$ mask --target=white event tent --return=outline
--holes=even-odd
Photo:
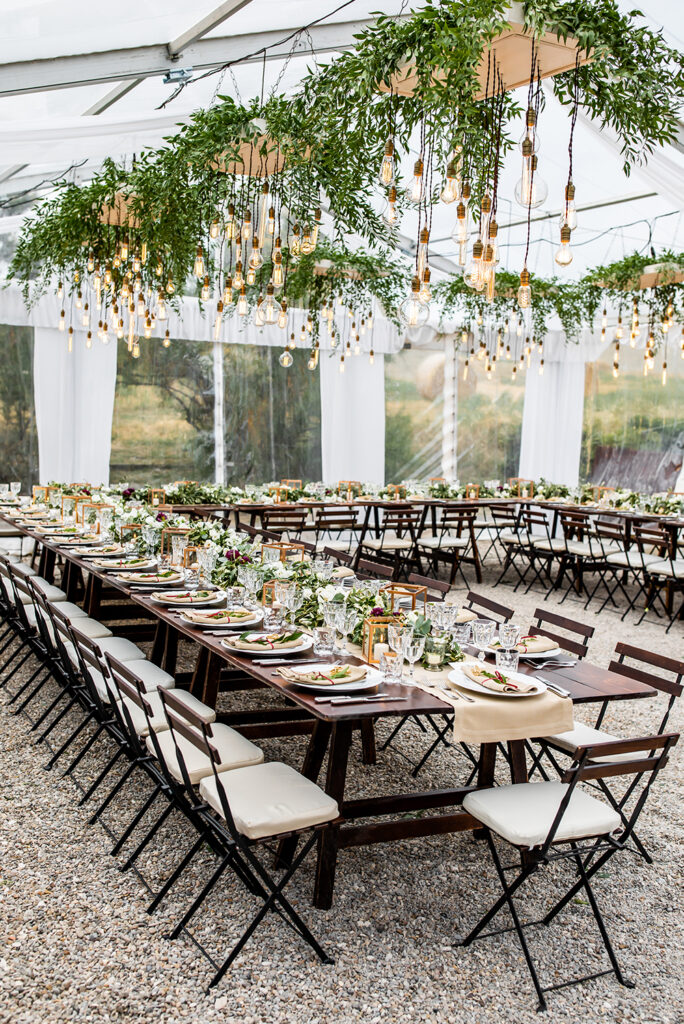
[[[144,147],[157,145],[195,110],[211,103],[218,92],[245,99],[276,88],[281,92],[295,91],[307,69],[353,44],[354,34],[370,21],[377,5],[369,0],[322,4],[317,0],[301,0],[295,5],[272,0],[198,0],[190,6],[177,0],[122,1],[104,27],[101,9],[82,0],[4,0],[3,58],[0,79],[0,234],[16,234],[22,216],[15,212],[25,193],[48,194],[51,183],[66,176],[85,182],[106,157],[130,158]],[[565,273],[571,278],[635,250],[684,249],[684,127],[675,145],[662,148],[626,178],[619,148],[611,136],[580,114],[576,130],[574,167],[579,223],[573,235],[574,262]],[[94,345],[88,352],[78,336],[70,357],[57,330],[58,300],[47,295],[28,313],[17,288],[0,290],[0,323],[33,325],[35,338],[34,381],[41,479],[108,479],[117,346]],[[455,477],[458,451],[454,336],[460,325],[434,320],[407,339],[380,316],[374,328],[375,365],[353,361],[343,377],[323,355],[320,368],[323,477],[384,480],[384,354],[398,352],[405,343],[444,351],[443,473]],[[558,324],[549,324],[545,340],[545,375],[527,374],[519,471],[522,476],[576,485],[579,471],[585,363],[600,355],[601,341],[586,331],[578,344],[567,344]],[[530,271],[553,275],[559,205],[567,175],[568,111],[546,91],[546,107],[540,119],[540,161],[549,186],[548,201],[532,215]],[[527,228],[522,210],[512,202],[516,168],[507,164],[501,184],[498,216],[501,262],[508,270],[520,269]],[[458,273],[451,236],[453,212],[435,208],[431,238],[435,277]],[[647,25],[662,29],[671,45],[684,46],[684,7],[661,0],[646,0],[642,7]],[[210,342],[211,330],[196,301],[186,299],[181,316],[170,323],[171,337]],[[223,344],[276,344],[254,326],[214,344],[216,381],[222,380]],[[221,438],[223,394],[217,385],[215,431]],[[224,480],[223,445],[216,443],[216,480]],[[166,74],[187,70],[187,85],[163,81]],[[409,215],[402,227],[409,252],[415,226]],[[383,14],[400,14],[406,4],[395,0],[383,5]],[[229,69],[200,79],[204,72],[235,61]]]

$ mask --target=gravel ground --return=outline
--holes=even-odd
[[[345,851],[340,855],[334,909],[323,913],[310,907],[314,860],[306,864],[289,891],[336,964],[322,966],[277,917],[265,921],[220,986],[206,995],[211,966],[186,936],[172,943],[162,935],[184,910],[210,871],[210,857],[203,855],[154,916],[144,913],[149,897],[141,880],[132,873],[121,874],[108,851],[113,843],[99,825],[89,826],[73,782],[43,768],[49,752],[32,744],[26,718],[14,718],[3,705],[0,716],[0,1023],[115,1022],[312,1024],[319,1022],[461,1022],[538,1021],[536,1002],[518,943],[510,934],[484,940],[466,950],[453,945],[499,894],[486,847],[468,833]],[[651,867],[633,857],[614,858],[596,888],[626,974],[637,981],[636,989],[625,989],[612,976],[549,995],[549,1021],[672,1023],[684,1020],[681,899],[683,867],[681,800],[682,754],[679,750],[650,800],[639,832],[656,859]],[[463,778],[465,764],[448,750],[436,755],[416,783],[405,757],[417,758],[425,747],[421,732],[407,726],[394,747],[380,753],[376,767],[362,766],[358,745],[353,748],[350,770],[350,794],[450,785]],[[533,934],[532,945],[545,983],[604,968],[606,961],[588,906],[576,902],[549,929]],[[600,627],[591,643],[590,660],[606,665],[618,639],[682,657],[681,628],[665,636],[662,624],[582,611],[580,603],[567,600],[562,612]],[[219,961],[257,907],[228,877],[198,914],[194,933]],[[139,861],[142,875],[154,890],[190,844],[193,835],[184,821],[173,818]],[[656,701],[614,703],[606,725],[618,735],[637,735],[654,728],[657,718]],[[106,813],[106,824],[117,835],[141,804],[150,784],[135,776]],[[535,920],[567,873],[559,867],[537,879],[536,890],[525,901],[525,912]],[[516,608],[516,621],[525,626],[544,597],[540,590],[525,596],[501,585],[495,598]],[[306,741],[296,737],[262,742],[266,757],[300,765]],[[76,774],[81,785],[94,778],[110,750],[103,742],[87,757]],[[237,702],[274,700],[261,692],[230,697]],[[50,684],[32,706],[36,713],[55,692]],[[682,729],[682,707],[672,715],[671,729]],[[21,672],[8,682],[10,691],[26,677]],[[495,596],[490,582],[475,589]],[[377,736],[381,741],[389,727],[380,723]],[[72,716],[55,739],[78,721]]]

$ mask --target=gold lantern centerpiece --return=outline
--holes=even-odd
[[[284,563],[289,562],[305,561],[306,546],[300,542],[280,541],[273,541],[262,544],[261,551],[262,563],[275,561],[279,560]]]
[[[396,582],[391,582],[380,587],[380,593],[388,596],[391,611],[398,613],[403,610],[419,610],[425,616],[427,600],[427,587],[422,585]],[[405,606],[401,604],[410,598],[410,609]],[[423,608],[419,607],[421,603]]]
[[[388,626],[399,621],[398,614],[370,615],[363,621],[362,638],[362,657],[369,664],[379,664],[381,654],[377,650],[378,645],[382,645],[385,650],[388,643]]]

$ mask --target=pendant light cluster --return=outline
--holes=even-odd
[[[510,380],[514,382],[530,367],[533,355],[538,352],[538,372],[541,377],[544,371],[544,359],[543,340],[538,341],[528,331],[524,315],[517,306],[512,306],[508,317],[486,320],[481,314],[477,316],[475,323],[462,329],[457,347],[465,354],[463,366],[463,380],[467,381],[472,368],[478,364],[482,366],[487,379],[492,380],[497,371],[510,374]]]

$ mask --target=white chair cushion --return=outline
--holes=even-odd
[[[0,552],[11,557],[13,555],[20,556],[22,552],[23,538],[16,536],[3,536],[0,542]]]
[[[136,660],[135,664],[131,665],[131,669],[141,681],[146,692],[155,690],[160,688],[165,689],[171,689],[175,688],[175,677],[155,664],[147,660],[141,661]]]
[[[24,612],[28,621],[29,625],[34,628],[38,627],[37,626],[37,614],[35,608],[33,604],[26,604],[24,607]]]
[[[578,722],[571,731],[552,736],[544,737],[547,741],[569,753],[574,753],[577,747],[616,741],[618,737]],[[627,753],[596,758],[591,760],[596,762],[607,763],[623,760],[633,760],[637,755],[633,753]]]
[[[570,553],[577,556],[589,558],[593,556],[599,558],[601,553],[598,544],[594,551],[591,544],[587,541],[569,540],[567,542],[567,548]]]
[[[15,571],[19,574],[25,577],[30,576],[38,576],[37,570],[28,564],[21,561],[13,561],[13,571]]]
[[[684,559],[676,559],[671,563],[669,559],[665,559],[648,564],[649,572],[656,574],[661,574],[677,578],[684,578]]]
[[[90,639],[97,640],[102,640],[113,636],[112,632],[103,624],[97,620],[88,616],[83,617],[77,617],[74,621],[74,628]]]
[[[219,778],[238,831],[250,839],[257,839],[311,826],[335,819],[338,815],[338,804],[318,786],[287,765],[277,762],[269,762],[258,766],[222,773]],[[214,774],[200,782],[200,795],[219,815],[223,814]]]
[[[60,612],[67,617],[69,621],[88,617],[87,613],[84,609],[72,602],[66,601],[53,602],[58,604]],[[102,634],[103,636],[110,634]]]
[[[123,695],[121,699],[117,702],[121,708],[122,701],[129,710],[131,721],[138,736],[145,737],[149,735],[149,723],[144,711],[129,696]],[[213,723],[216,718],[216,712],[187,691],[180,689],[173,689],[174,693],[180,698],[187,707],[207,723]],[[164,710],[161,698],[157,691],[151,691],[146,698],[150,703],[152,710],[151,725],[154,732],[162,732],[168,730],[168,722]]]
[[[374,550],[406,550],[413,547],[413,542],[410,536],[400,538],[390,535],[385,535],[384,537],[378,538],[373,537],[364,539],[363,546]]]
[[[22,537],[23,535],[21,531],[15,526],[5,521],[0,521],[0,537]]]
[[[97,670],[91,667],[90,666],[89,673],[93,683],[101,700],[106,704],[111,704],[111,696],[104,679],[103,675]]]
[[[219,751],[221,762],[217,768],[222,771],[263,763],[264,755],[260,748],[227,725],[217,723],[214,727],[214,742]],[[194,784],[199,783],[203,778],[212,774],[212,768],[209,757],[188,740],[177,734],[176,738],[184,759],[190,780]],[[173,737],[170,731],[159,734],[159,743],[164,761],[170,773],[177,781],[182,782],[182,777]],[[156,751],[149,737],[146,744],[151,753],[156,756]]]
[[[336,551],[348,551],[350,547],[350,540],[339,539],[335,540],[321,540],[316,543],[316,550],[322,552],[326,547]]]
[[[128,639],[114,636],[110,636],[103,638],[97,645],[102,654],[109,653],[111,656],[124,663],[134,661],[145,660],[145,655],[143,651]]]
[[[54,603],[61,602],[66,600],[66,593],[58,587],[49,583],[41,577],[33,576],[33,583],[49,602]]]
[[[526,546],[529,545],[529,540],[526,534],[522,533],[519,534],[511,530],[502,530],[499,535],[501,542],[505,544],[522,544]]]
[[[534,537],[531,542],[532,546],[537,549],[556,553],[557,552],[565,552],[565,540],[560,538]]]
[[[421,537],[418,542],[420,547],[427,548],[431,550],[442,549],[464,548],[468,546],[469,537],[458,537],[454,535],[446,534],[442,536],[433,536]]]
[[[463,809],[514,846],[529,848],[541,845],[547,837],[559,807],[568,787],[566,783],[545,782],[508,785],[469,793],[463,800]],[[581,790],[576,788],[555,835],[554,842],[609,834],[621,825],[620,815],[608,805]]]
[[[627,552],[622,551],[608,554],[605,560],[610,564],[627,568],[642,569],[644,564],[649,567],[651,563],[661,561],[657,555],[642,554],[637,550],[631,550]]]

